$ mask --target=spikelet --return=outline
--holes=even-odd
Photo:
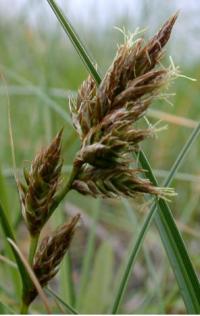
[[[133,43],[131,40],[127,40],[124,44],[119,47],[117,54],[111,66],[107,72],[99,87],[97,87],[94,81],[90,76],[82,85],[79,91],[76,104],[74,104],[72,116],[74,121],[74,125],[80,136],[82,143],[77,159],[82,165],[81,171],[73,184],[73,188],[84,194],[109,196],[133,196],[138,192],[143,192],[158,195],[164,194],[162,190],[154,187],[150,182],[139,178],[138,171],[130,168],[130,152],[137,152],[139,143],[148,137],[154,135],[155,129],[151,127],[144,129],[138,129],[134,123],[142,117],[154,99],[158,97],[161,89],[166,86],[174,74],[171,68],[157,67],[163,55],[163,49],[170,36],[172,28],[176,20],[177,16],[176,14],[167,21],[156,35],[145,45],[143,39],[139,39]],[[165,191],[165,195],[172,192]],[[92,179],[87,178],[89,173]],[[120,187],[120,180],[122,184]]]
[[[145,193],[156,195],[160,197],[166,198],[166,195],[173,195],[173,191],[169,188],[161,188],[153,186],[149,180],[138,177],[138,174],[143,171],[139,169],[131,169],[126,167],[107,169],[103,169],[87,166],[81,171],[83,172],[79,175],[79,179],[73,182],[72,188],[76,190],[80,193],[84,195],[90,195],[94,197],[102,196],[100,197],[105,198],[129,197],[133,198],[142,194]]]
[[[89,75],[88,77],[83,83],[78,92],[78,94],[76,104],[71,100],[70,105],[70,109],[74,126],[78,133],[81,139],[83,139],[90,129],[92,125],[92,118],[93,108],[95,104],[96,94],[96,85],[92,77]]]
[[[33,270],[39,281],[42,287],[43,287],[55,276],[59,269],[59,266],[64,256],[69,248],[77,226],[77,224],[80,218],[79,214],[75,215],[70,221],[61,226],[57,228],[55,232],[48,236],[43,239],[35,256],[33,266]],[[36,289],[33,286],[26,295],[25,302],[29,304],[34,300],[37,295]]]
[[[30,172],[25,170],[24,175],[26,181],[26,185],[20,184],[22,200],[23,214],[28,228],[32,236],[37,235],[41,230],[43,226],[48,218],[49,213],[59,182],[61,171],[62,166],[61,153],[61,145],[62,129],[56,136],[48,147],[37,154],[31,165]]]

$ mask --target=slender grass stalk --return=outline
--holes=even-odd
[[[63,27],[68,36],[72,42],[73,43],[77,43],[74,46],[81,59],[90,73],[91,73],[93,77],[97,79],[98,83],[102,82],[101,81],[101,77],[97,72],[95,68],[94,63],[92,63],[89,54],[86,49],[82,44],[80,39],[78,35],[70,23],[64,16],[54,0],[47,0],[52,9],[57,17],[60,23]]]
[[[9,220],[8,216],[5,212],[3,208],[0,203],[0,212],[1,222],[3,229],[3,230],[8,241],[12,239],[12,243],[9,242],[11,248],[14,254],[14,255],[20,275],[22,283],[22,301],[25,294],[32,283],[31,279],[25,268],[24,263],[20,254],[16,248],[15,245],[15,239]],[[11,113],[9,96],[6,87],[8,117],[9,137],[10,139],[11,153],[15,180],[18,186],[18,176],[16,170],[17,170],[16,165],[15,149],[14,147],[13,132],[11,118]],[[26,311],[24,304],[22,302],[22,310]],[[2,76],[5,83],[5,88],[6,86],[6,79]]]
[[[8,198],[7,194],[7,190],[5,181],[4,177],[2,173],[1,166],[0,167],[0,199],[4,208],[4,213],[6,214],[7,218],[8,221],[11,222],[11,216]],[[18,273],[18,271],[14,270],[11,271],[12,278],[12,282],[14,286],[16,294],[18,297],[19,298],[21,294],[19,290],[20,277]],[[8,244],[6,240],[5,241],[5,252],[11,255],[12,257],[12,251],[9,244]],[[14,226],[13,229],[14,231]]]
[[[0,67],[6,74],[6,76],[10,77],[21,85],[23,85],[26,87],[30,87],[34,94],[38,96],[39,99],[43,102],[43,106],[48,106],[48,108],[50,108],[66,122],[70,125],[72,125],[71,119],[69,114],[60,107],[58,103],[54,101],[46,94],[44,90],[37,86],[34,86],[33,83],[20,75],[15,71],[1,64],[0,63]]]
[[[24,293],[27,289],[30,283],[30,279],[18,254],[12,246],[13,245],[10,245],[16,262],[17,263],[18,271],[19,271],[23,287],[23,291]],[[3,207],[0,201],[0,220],[2,227],[4,233],[6,238],[11,238],[9,239],[15,240],[14,234],[13,234],[11,226],[4,211]]]
[[[72,262],[72,260],[71,255],[69,250],[66,256],[65,265],[67,276],[68,285],[69,291],[69,301],[72,306],[76,306],[76,293],[74,284],[73,279]]]
[[[116,314],[118,310],[124,294],[128,281],[129,278],[136,259],[136,257],[142,245],[144,238],[145,234],[147,231],[153,218],[154,212],[155,212],[157,208],[157,204],[154,204],[154,206],[148,214],[142,227],[140,231],[136,241],[128,259],[127,265],[126,265],[124,273],[117,292],[112,309],[112,314]]]
[[[9,315],[16,315],[17,313],[17,311],[16,311],[8,305],[2,302],[0,302],[0,313],[3,314],[8,314],[9,312]]]
[[[61,191],[60,191],[54,199],[54,201],[49,212],[49,214],[48,219],[52,215],[54,211],[58,206],[63,199],[70,190],[71,188],[71,186],[75,178],[79,171],[80,167],[80,165],[78,165],[74,164],[74,165],[71,172],[68,180]]]
[[[8,241],[12,246],[15,250],[16,252],[19,256],[27,272],[29,277],[34,285],[45,307],[48,314],[50,314],[50,310],[47,297],[46,296],[41,286],[41,285],[27,260],[17,245],[12,239],[8,238]],[[26,307],[28,312],[28,310],[30,303],[28,299],[27,301],[27,291],[26,291],[22,300],[22,302],[21,309],[26,311]],[[30,287],[31,286],[29,286],[28,291]]]
[[[200,311],[200,285],[186,249],[183,241],[174,220],[168,205],[164,200],[160,199],[158,201],[160,210],[156,215],[156,224],[159,230],[161,238],[167,253],[178,284],[188,312],[193,313]],[[47,0],[62,26],[65,31],[70,38],[72,43],[89,71],[98,84],[101,82],[101,78],[94,66],[94,64],[89,57],[84,46],[74,30],[72,26],[53,0]],[[150,165],[144,153],[140,150],[139,159],[140,163],[145,170],[147,170],[146,174],[153,184],[157,185],[157,181],[153,173]],[[137,247],[139,247],[143,239],[142,237],[147,230],[152,219],[157,207],[157,202],[149,214],[141,231]],[[128,279],[128,272],[132,265],[132,261],[135,257],[135,253],[131,253],[126,271],[127,277]],[[171,174],[170,179],[171,181],[176,170],[179,167],[181,160],[177,161],[175,170]],[[117,310],[118,301],[114,306],[113,310]],[[190,141],[186,153],[191,147]],[[120,284],[120,288],[122,289],[122,284]],[[181,158],[183,159],[185,155]]]
[[[95,233],[97,224],[99,219],[100,213],[100,204],[99,206],[100,201],[98,199],[96,202],[95,200],[95,205],[97,201],[97,204],[95,210],[95,212],[93,218],[93,224],[91,227],[88,238],[86,250],[86,253],[84,257],[81,272],[80,289],[79,294],[78,307],[81,308],[83,302],[84,296],[84,292],[88,283],[89,276],[91,268],[91,261],[94,253],[95,247],[95,239],[96,235]]]
[[[159,286],[161,285],[161,281],[157,273],[156,268],[148,250],[148,248],[143,245],[143,249],[144,259],[147,266],[148,272],[150,276],[150,279],[155,282],[155,287],[154,285],[155,291],[154,290],[155,295],[155,299],[158,301],[157,308],[157,313],[165,314],[164,302],[163,289]],[[135,212],[133,212],[131,203],[127,199],[123,199],[121,204],[125,207],[128,217],[131,221],[134,233],[134,235],[130,242],[131,249],[128,251],[132,250],[132,247],[135,243],[136,238],[140,231],[140,227],[139,222],[135,214]],[[123,260],[123,264],[121,264],[119,271],[121,271],[120,280],[119,278],[118,284],[121,284],[119,283],[122,279],[122,276],[125,270],[125,269],[127,262],[125,262],[126,258]],[[130,270],[133,270],[133,266],[132,269]]]
[[[52,289],[48,288],[47,287],[46,292],[52,296],[56,299],[61,303],[62,303],[63,307],[64,305],[68,311],[72,314],[78,314],[76,315],[80,314],[71,306],[62,300]]]

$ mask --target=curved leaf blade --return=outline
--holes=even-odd
[[[18,254],[12,246],[10,245],[16,261],[21,278],[21,279],[23,286],[23,291],[27,291],[26,290],[28,287],[30,281],[26,271],[22,262]],[[15,238],[8,220],[0,200],[0,220],[2,227],[4,233],[6,238],[11,238],[9,239],[15,240]]]

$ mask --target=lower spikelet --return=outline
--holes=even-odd
[[[64,256],[69,248],[75,232],[78,222],[80,218],[79,214],[72,218],[69,222],[57,228],[55,232],[48,236],[43,239],[35,256],[33,266],[33,270],[41,285],[43,287],[55,276],[59,269],[59,266]],[[35,288],[32,288],[26,295],[25,301],[29,304],[34,300],[37,295],[37,292]]]
[[[59,182],[61,171],[62,166],[61,153],[61,145],[62,129],[56,136],[51,143],[47,148],[39,152],[33,161],[29,172],[25,170],[24,173],[26,184],[20,184],[23,211],[23,215],[25,219],[26,223],[31,234],[33,236],[38,234],[48,218],[49,213]]]

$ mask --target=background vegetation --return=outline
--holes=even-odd
[[[38,10],[37,19],[30,23],[28,12],[38,4],[34,0],[31,6],[25,6],[16,17],[4,16],[1,11],[0,28],[0,72],[6,80],[1,80],[0,91],[0,196],[6,206],[7,211],[16,231],[20,248],[26,250],[28,244],[27,231],[21,216],[20,204],[14,179],[8,124],[8,93],[11,110],[17,168],[20,176],[24,165],[29,165],[38,150],[49,142],[61,126],[65,126],[63,148],[65,155],[65,173],[69,172],[74,154],[79,147],[79,142],[70,120],[67,96],[74,94],[87,75],[86,71],[70,43],[65,37],[59,26],[54,23],[56,19]],[[82,223],[71,248],[71,253],[65,259],[60,272],[52,284],[58,295],[84,313],[106,313],[115,296],[115,288],[119,281],[125,256],[129,249],[130,243],[137,235],[148,207],[145,203],[142,207],[132,201],[98,200],[84,197],[72,192],[56,212],[46,228],[46,233],[77,211],[82,214]],[[130,280],[120,312],[125,313],[184,313],[185,309],[157,231],[152,224]],[[157,140],[153,139],[144,144],[143,147],[161,183],[191,131],[196,126],[199,116],[199,81],[193,83],[180,77],[170,90],[177,95],[171,98],[173,106],[162,101],[154,104],[148,118],[152,124],[160,119],[168,123],[168,130],[159,133]],[[200,187],[199,161],[200,147],[198,140],[172,184],[179,196],[171,201],[171,207],[180,229],[196,271],[200,273],[199,241],[200,237],[199,229],[200,223],[199,217]],[[83,37],[103,74],[113,58],[117,43],[123,40],[122,36],[108,24],[106,28],[90,27],[96,23],[91,21],[82,28],[82,21],[75,21],[77,30]],[[0,313],[18,311],[19,279],[13,268],[5,262],[5,258],[10,256],[7,244],[0,229],[1,238],[0,243],[0,303]],[[183,73],[198,80],[200,66],[195,54],[188,60],[183,53],[177,59]],[[139,27],[146,27],[153,15],[155,20],[147,33],[152,34],[160,24],[158,18],[145,2],[138,17]],[[133,31],[136,25],[128,18],[121,16],[111,24],[121,27],[125,25],[127,29]],[[180,51],[181,42],[176,40],[180,36],[175,27],[173,35],[174,41],[170,51],[176,64],[176,51]],[[43,307],[39,299],[32,307],[33,312],[41,311]],[[60,307],[51,299],[52,308],[55,313],[60,311]],[[174,10],[166,5],[165,20]],[[70,278],[70,268],[73,272],[73,287]]]

